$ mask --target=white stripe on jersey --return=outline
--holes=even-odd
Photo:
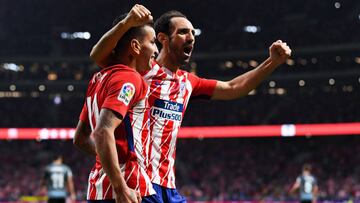
[[[97,102],[97,94],[94,95],[94,99],[95,100],[91,101],[91,97],[87,97],[86,103],[87,101],[88,116],[90,124],[92,131],[93,131],[95,127],[93,123],[92,117],[93,115],[95,119],[95,123],[97,123],[99,118],[99,110]]]
[[[134,171],[135,167],[133,167],[126,180],[125,179],[126,183],[130,178],[132,174]],[[125,164],[124,165],[125,167]]]
[[[101,168],[100,170],[96,169],[94,170],[96,171],[91,171],[89,175],[89,182],[94,179],[98,176],[99,176]],[[96,187],[92,187],[92,189],[90,190],[91,185],[89,183],[89,188],[88,188],[90,191],[87,195],[87,199],[90,199],[90,194],[92,194],[94,189],[96,190]]]
[[[167,171],[161,183],[161,186],[165,180],[165,177],[169,176],[170,177],[166,178],[170,180],[169,182],[168,180],[167,187],[171,188],[175,186],[171,186],[171,181],[175,179],[172,179],[171,178],[169,174],[173,174],[173,168],[174,164],[173,153],[175,152],[176,136],[177,131],[178,133],[178,128],[175,124],[174,127],[172,131],[173,134],[170,134],[171,138],[169,150],[167,155],[167,160],[169,161],[169,165],[167,169]],[[165,158],[164,161],[166,160]]]
[[[94,130],[94,126],[92,120],[92,115],[93,117],[92,112],[92,108],[89,108],[92,106],[91,101],[91,96],[89,97],[87,97],[86,101],[88,112],[88,117],[90,125],[92,131]]]
[[[105,171],[104,173],[103,169],[100,169],[99,172],[101,175],[100,179],[97,180],[95,184],[96,190],[96,197],[94,197],[98,200],[104,199],[103,198],[103,181],[106,176]]]
[[[147,183],[146,191],[145,193],[149,192],[148,191],[148,188],[150,188],[150,194],[155,193],[156,193],[152,186],[151,180],[150,179],[146,172],[143,168],[140,168],[140,171],[144,178],[145,178],[145,182]]]
[[[93,112],[96,124],[97,123],[98,123],[100,115],[99,113],[99,109],[97,99],[97,94],[94,95],[93,108]]]
[[[141,167],[146,168],[148,164],[148,157],[144,157],[143,154],[143,150],[147,155],[148,153],[150,140],[150,136],[146,136],[144,143],[142,143],[143,133],[143,131],[148,127],[148,123],[146,120],[144,123],[144,118],[143,113],[145,112],[139,112],[139,114],[134,114],[133,117],[133,121],[131,125],[134,126],[133,129],[134,150],[138,159],[138,162]],[[146,101],[145,99],[141,101],[140,101],[137,106],[134,110],[135,111],[143,109],[145,110],[146,106]],[[145,149],[143,148],[145,145]],[[136,108],[140,107],[139,108],[139,109]]]
[[[90,199],[90,194],[91,194],[93,190],[91,189],[90,191],[90,188],[92,188],[90,183],[89,185],[88,183],[87,194],[87,199]],[[92,170],[89,175],[88,182],[90,182],[90,181],[94,176],[95,173],[97,173],[97,170],[93,172]]]

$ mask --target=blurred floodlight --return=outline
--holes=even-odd
[[[292,66],[295,64],[294,60],[290,59],[287,59],[286,61],[287,65]]]
[[[54,101],[54,104],[58,105],[62,103],[62,100],[60,95],[56,95],[54,98],[53,103]]]
[[[304,80],[300,80],[299,82],[299,86],[305,86],[305,81]]]
[[[314,65],[315,64],[317,63],[318,59],[314,57],[311,59],[311,61]]]
[[[234,65],[232,61],[225,61],[224,64],[225,68],[229,69],[234,67]]]
[[[341,6],[342,5],[338,2],[334,2],[336,3],[334,5],[336,9],[339,9]]]
[[[251,33],[256,33],[261,31],[261,30],[260,26],[250,25],[246,26],[245,25],[243,30],[246,32]]]
[[[16,85],[12,84],[12,86],[11,84],[9,88],[11,91],[15,91],[16,89]]]
[[[195,28],[195,36],[197,36],[201,35],[202,32],[201,29]]]
[[[62,39],[71,39],[69,40],[78,39],[83,39],[88,40],[92,37],[91,36],[90,32],[76,32],[72,33],[66,32],[62,32],[60,35]]]
[[[360,57],[355,57],[355,62],[359,64],[360,64]]]
[[[337,61],[335,62],[340,62],[341,61],[341,57],[340,56],[336,56],[335,60]]]
[[[258,66],[258,62],[254,60],[250,60],[249,63],[250,66],[254,68]]]
[[[269,87],[275,87],[276,86],[276,82],[274,81],[270,81],[269,83]]]
[[[277,94],[280,95],[284,95],[286,92],[287,91],[283,88],[277,88],[276,91]]]
[[[68,91],[71,92],[74,90],[74,86],[72,85],[68,85],[67,88]]]
[[[14,63],[6,63],[2,64],[2,67],[6,70],[14,71],[15,72],[22,71],[23,67],[20,66]]]
[[[39,85],[38,87],[39,91],[45,91],[46,88],[45,85]]]

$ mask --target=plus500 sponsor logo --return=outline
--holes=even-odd
[[[152,116],[158,117],[175,121],[181,121],[182,119],[183,104],[178,103],[164,100],[158,99],[157,99],[154,104],[152,110]]]

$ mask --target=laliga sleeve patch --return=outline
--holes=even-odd
[[[122,102],[126,105],[129,105],[130,102],[135,93],[135,88],[133,84],[131,83],[124,83],[122,87],[117,98],[118,100]]]

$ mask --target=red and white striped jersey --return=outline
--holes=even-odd
[[[175,167],[174,169],[176,150],[176,140],[187,105],[190,97],[210,98],[216,86],[216,80],[209,80],[200,78],[192,74],[182,70],[177,70],[175,73],[164,67],[160,67],[157,63],[154,63],[152,69],[142,74],[145,80],[151,88],[148,96],[149,103],[151,107],[150,114],[150,127],[151,141],[149,155],[149,162],[148,173],[153,183],[169,188],[175,188]]]
[[[148,175],[147,176],[146,168],[148,161],[148,153],[150,141],[149,132],[149,105],[147,100],[148,86],[138,72],[131,68],[123,65],[115,65],[102,70],[94,75],[89,84],[86,96],[86,101],[80,115],[80,120],[89,124],[94,131],[98,121],[100,112],[102,108],[108,108],[124,117],[119,127],[117,127],[114,133],[119,162],[122,174],[128,186],[140,192],[142,196],[147,196],[155,193]],[[114,199],[114,193],[107,176],[104,171],[98,156],[96,156],[96,162],[89,175],[89,182],[87,196],[87,200],[97,200]]]

